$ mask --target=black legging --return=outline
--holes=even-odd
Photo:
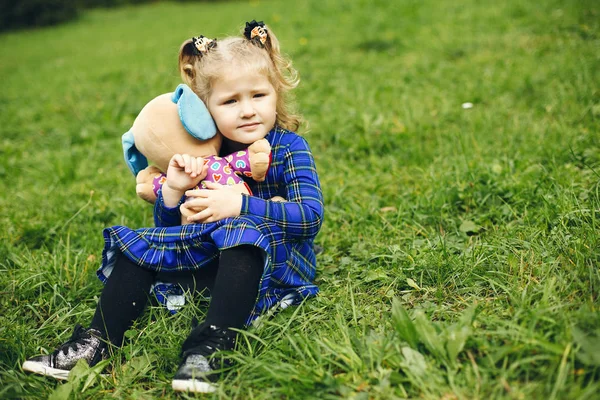
[[[254,305],[258,294],[260,279],[263,272],[263,257],[260,248],[248,245],[242,245],[222,251],[219,260],[197,271],[192,272],[164,273],[160,274],[161,280],[165,278],[174,283],[179,283],[186,289],[199,292],[209,288],[211,295],[211,299],[205,323],[224,328],[242,328]],[[157,273],[139,266],[119,253],[112,272],[102,292],[90,327],[99,330],[105,334],[112,344],[120,346],[125,332],[142,313],[149,300],[150,287],[156,279]]]

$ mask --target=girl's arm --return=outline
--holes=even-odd
[[[265,200],[258,197],[243,195],[240,215],[250,214],[259,216],[277,225],[288,235],[300,240],[314,238],[322,225],[323,217],[323,198],[313,156],[305,139],[299,136],[290,144],[285,156],[283,171],[283,181],[279,183],[285,187],[287,202],[277,202]]]
[[[194,157],[187,154],[175,154],[170,160],[167,171],[167,178],[161,189],[159,190],[154,209],[154,216],[155,226],[160,227],[175,226],[181,224],[181,214],[179,207],[184,200],[183,196],[186,188],[197,185],[199,181],[205,178],[207,173],[207,168],[202,157]]]
[[[163,189],[161,188],[158,193],[157,199],[154,205],[154,222],[156,227],[167,227],[181,225],[181,213],[179,207],[182,204],[185,197],[182,196],[176,206],[172,207],[166,207],[163,194]]]

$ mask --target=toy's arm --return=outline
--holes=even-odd
[[[208,170],[206,178],[199,184],[197,188],[205,188],[204,183],[205,181],[209,181],[225,185],[233,186],[238,192],[243,194],[252,195],[251,191],[247,184],[238,176],[235,173],[227,159],[221,157],[211,156],[205,159],[205,163],[208,164]],[[183,217],[181,221],[186,221],[187,217],[202,211],[202,209],[195,207],[188,207],[184,201],[180,208],[181,213]]]
[[[257,182],[261,182],[265,180],[268,169],[270,165],[271,157],[271,147],[269,143],[266,139],[260,139],[249,146],[247,150],[238,151],[225,157],[233,170],[240,175],[252,178]]]
[[[166,176],[157,166],[149,166],[138,173],[136,177],[136,192],[138,196],[149,203],[154,204],[158,196],[158,192],[166,180]],[[225,159],[218,157],[211,156],[205,159],[205,164],[209,164],[209,171],[205,180],[228,185],[233,185],[243,183],[243,180],[233,172]],[[202,182],[194,188],[204,188]],[[251,194],[250,189],[242,192]]]
[[[323,197],[315,166],[314,159],[306,142],[303,138],[299,137],[291,145],[283,160],[283,175],[280,181],[285,188],[285,196],[287,200],[282,202],[266,200],[255,196],[243,196],[242,203],[241,215],[248,214],[260,216],[266,220],[273,223],[282,229],[286,234],[293,238],[302,240],[314,238],[320,229],[323,219]]]
[[[266,139],[260,139],[249,146],[248,150],[252,177],[255,181],[260,182],[264,181],[271,162],[271,147],[269,143]]]
[[[158,191],[166,179],[166,175],[163,174],[162,171],[155,166],[149,166],[139,172],[136,176],[136,192],[139,197],[152,204],[156,202]]]
[[[162,204],[162,200],[159,202],[155,202],[159,196],[158,192],[166,180],[166,175],[161,172],[158,168],[152,166],[140,171],[136,180],[138,183],[136,187],[139,196],[150,203],[155,203],[155,220],[156,226],[170,226],[187,223],[187,217],[202,211],[201,209],[187,207],[183,200],[178,208],[181,215],[179,216],[174,209],[169,209]],[[208,164],[208,172],[206,178],[196,187],[190,189],[204,188],[203,181],[210,181],[221,184],[234,186],[239,193],[249,195],[253,194],[247,184],[238,176],[234,172],[226,159],[219,157],[211,156],[205,159],[205,163]]]
[[[205,158],[205,162],[208,166],[207,176],[206,176],[205,180],[225,185],[235,185],[243,182],[243,180],[236,174],[231,162],[229,162],[229,156],[224,158],[215,156],[210,156]],[[243,160],[244,156],[240,153],[247,153],[244,151],[242,152],[237,152],[238,156],[237,161],[239,165],[248,162]],[[203,188],[206,188],[202,185],[199,185]]]

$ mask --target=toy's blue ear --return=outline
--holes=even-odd
[[[133,132],[131,130],[122,135],[122,142],[125,161],[128,166],[134,175],[137,176],[138,172],[147,167],[148,166],[148,162],[145,156],[136,148],[134,140]]]
[[[172,96],[172,101],[177,104],[180,119],[185,129],[194,137],[198,139],[205,140],[211,138],[216,134],[217,130],[216,126],[207,108],[200,98],[185,84],[180,84],[176,89]]]

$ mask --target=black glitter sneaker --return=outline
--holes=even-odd
[[[237,333],[231,330],[222,328],[212,325],[203,324],[192,330],[182,347],[183,359],[172,381],[172,387],[174,391],[183,391],[201,393],[210,393],[215,391],[216,387],[213,383],[218,379],[221,371],[225,368],[230,366],[230,362],[226,359],[215,354],[224,350],[232,350],[235,346]]]
[[[24,362],[22,366],[22,370],[53,377],[60,380],[67,380],[70,371],[80,359],[85,359],[90,367],[95,365],[107,356],[107,346],[100,331],[91,328],[87,329],[77,324],[71,338],[52,353],[48,355],[42,355],[34,357]]]

